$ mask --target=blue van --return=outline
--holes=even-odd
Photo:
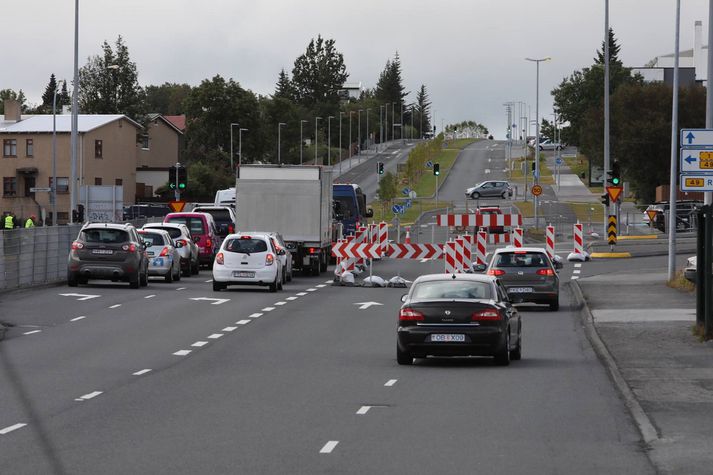
[[[373,217],[373,210],[366,208],[366,196],[358,185],[354,184],[333,184],[333,190],[334,212],[335,220],[343,225],[342,233],[344,236],[354,234],[358,226],[366,223],[366,218]]]

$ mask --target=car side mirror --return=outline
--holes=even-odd
[[[141,245],[144,250],[145,250],[149,247],[147,242],[143,241],[142,241]]]
[[[183,246],[184,245],[180,242],[176,242],[174,245],[174,247],[178,249],[178,248],[182,248]]]
[[[403,294],[401,297],[401,301],[404,302],[407,300],[408,294]]]
[[[473,264],[473,270],[474,272],[479,273],[485,272],[485,271],[487,267],[485,264],[479,263],[481,264]]]
[[[366,212],[365,217],[370,218],[374,216],[374,213],[372,208],[367,208]]]
[[[278,250],[277,253],[280,256],[282,256],[286,255],[286,250],[282,248]]]

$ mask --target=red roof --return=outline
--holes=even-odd
[[[170,122],[178,129],[183,132],[185,132],[186,126],[186,119],[185,115],[175,115],[171,116],[168,115],[163,117]]]

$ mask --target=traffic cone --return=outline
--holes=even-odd
[[[411,243],[410,234],[410,227],[408,227],[407,226],[406,231],[405,243],[409,244]]]

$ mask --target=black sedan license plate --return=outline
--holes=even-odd
[[[465,334],[431,334],[430,342],[465,342]]]
[[[238,278],[254,278],[255,274],[254,272],[242,271],[234,271],[233,273],[233,277]]]
[[[508,289],[508,292],[513,293],[531,293],[533,292],[533,288],[529,287],[514,287]]]

